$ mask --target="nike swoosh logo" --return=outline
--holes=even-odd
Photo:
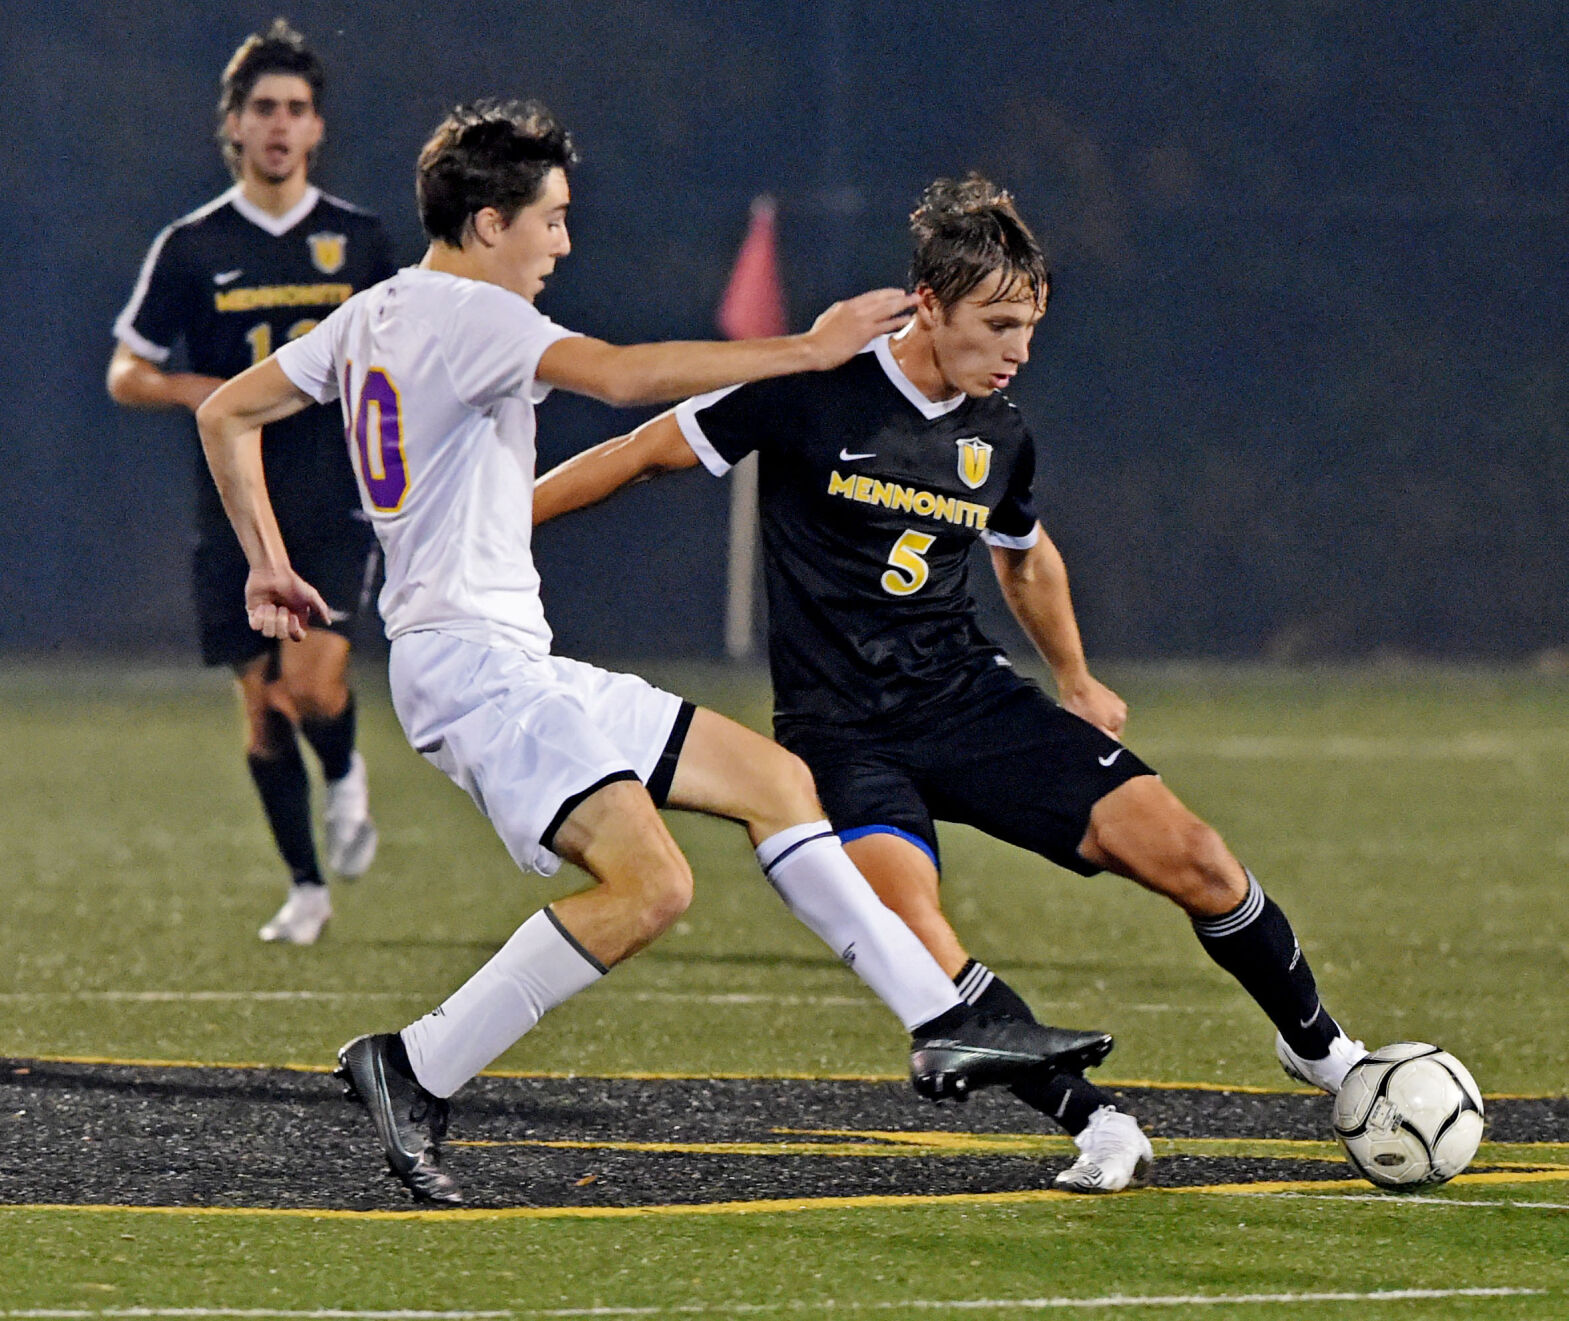
[[[876,452],[858,453],[852,453],[843,447],[839,453],[839,461],[850,462],[868,459],[876,457]]]
[[[1321,1004],[1317,1006],[1312,1014],[1304,1020],[1300,1020],[1300,1025],[1304,1030],[1308,1028],[1317,1020],[1320,1015],[1322,1008]]]
[[[213,279],[214,284],[221,286],[229,284],[238,279],[243,273],[243,267],[232,270],[214,274]]]
[[[1110,767],[1125,750],[1123,747],[1119,747],[1106,756],[1097,758],[1098,763],[1104,767]]]
[[[424,1151],[410,1152],[403,1144],[395,1120],[393,1120],[390,1134],[392,1145],[396,1146],[400,1153],[412,1160],[418,1160]],[[388,1095],[383,1064],[379,1056],[373,1056],[372,1062],[374,1067],[375,1079],[377,1085],[376,1090],[382,1095]]]

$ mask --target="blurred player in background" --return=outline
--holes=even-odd
[[[584,452],[540,479],[533,508],[536,522],[597,502],[628,483],[700,463],[717,476],[754,450],[758,455],[777,739],[807,762],[848,853],[887,905],[904,916],[971,1003],[1028,1016],[1023,999],[964,949],[940,908],[937,819],[964,822],[1086,876],[1106,868],[1167,896],[1188,914],[1205,952],[1240,981],[1278,1027],[1277,1054],[1290,1074],[1332,1093],[1362,1051],[1326,1012],[1289,922],[1222,842],[1120,741],[1127,707],[1088,671],[1061,556],[1038,523],[1033,505],[1034,441],[1003,391],[1023,364],[1050,291],[1044,256],[1007,195],[977,177],[933,183],[912,218],[916,313],[911,325],[833,371],[762,382],[688,401],[630,434]],[[1030,1079],[1013,1090],[1074,1134],[1082,1154],[1057,1184],[1080,1192],[1114,1192],[1144,1177],[1152,1152],[1136,1123],[1087,1080],[1064,1073]],[[1053,703],[981,633],[967,585],[970,548],[984,541],[1007,603],[1053,673],[1062,704]]]
[[[562,329],[533,306],[547,279],[567,252],[568,171],[577,158],[565,128],[534,103],[458,108],[422,150],[417,174],[421,218],[431,242],[423,262],[368,291],[210,397],[197,414],[211,469],[252,568],[243,594],[252,625],[271,637],[300,637],[327,605],[293,566],[270,509],[254,432],[315,402],[342,400],[364,504],[388,554],[383,600],[394,707],[413,746],[473,796],[521,867],[552,875],[563,856],[584,868],[596,883],[531,915],[492,959],[436,1009],[397,1033],[359,1036],[340,1050],[340,1071],[369,1112],[391,1168],[419,1199],[459,1202],[461,1190],[439,1161],[450,1096],[559,1004],[657,937],[689,904],[692,875],[655,809],[666,804],[744,823],[765,874],[791,911],[848,963],[912,1031],[911,1078],[926,1096],[954,1095],[1039,1068],[1098,1063],[1111,1039],[972,1009],[906,925],[878,900],[828,827],[805,765],[765,737],[631,677],[552,655],[531,548],[536,408],[554,386],[622,405],[658,401],[734,381],[837,366],[906,319],[912,299],[898,290],[879,290],[830,308],[806,335],[761,340],[616,346]]]
[[[196,409],[216,387],[309,330],[353,294],[390,276],[395,269],[386,235],[373,215],[322,193],[307,180],[322,135],[323,66],[301,37],[282,20],[241,43],[221,77],[219,142],[237,183],[216,199],[170,225],[156,238],[114,331],[118,343],[107,374],[110,396],[128,407]],[[344,877],[361,876],[372,863],[379,839],[369,812],[366,767],[355,747],[355,702],[348,681],[351,625],[368,600],[379,557],[374,534],[362,514],[337,410],[322,406],[268,427],[263,439],[267,484],[291,555],[332,607],[326,627],[298,640],[265,638],[249,628],[242,600],[247,564],[200,457],[193,590],[204,663],[233,667],[245,716],[247,764],[292,883],[285,903],[260,931],[262,940],[311,945],[332,913],[312,831],[309,780],[297,737],[302,734],[318,757],[326,784],[324,828],[328,868]],[[183,341],[190,371],[165,371],[175,343]]]

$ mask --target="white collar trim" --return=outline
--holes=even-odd
[[[934,420],[959,408],[967,398],[962,392],[948,399],[937,401],[930,400],[910,381],[892,354],[891,345],[892,336],[886,335],[873,341],[873,348],[878,361],[891,382],[907,400],[917,408],[927,420]]]
[[[225,195],[239,214],[274,237],[283,235],[301,221],[316,205],[321,195],[319,189],[313,185],[308,187],[301,201],[281,216],[275,216],[263,210],[247,199],[237,184]]]

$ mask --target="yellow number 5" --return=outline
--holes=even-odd
[[[888,562],[892,567],[881,575],[881,585],[887,593],[897,596],[911,595],[925,585],[930,573],[929,566],[922,557],[936,539],[933,535],[912,531],[904,531],[889,552]]]

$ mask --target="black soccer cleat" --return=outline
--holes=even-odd
[[[944,1036],[913,1039],[911,1057],[911,1084],[926,1099],[963,1101],[976,1088],[1013,1083],[1041,1071],[1078,1073],[1105,1060],[1114,1044],[1111,1034],[1060,1028],[1011,1017],[976,1015]]]
[[[391,1034],[357,1036],[338,1051],[339,1066],[333,1074],[344,1082],[346,1096],[363,1104],[369,1114],[392,1172],[410,1191],[416,1200],[458,1205],[464,1200],[458,1182],[441,1168],[439,1143],[446,1133],[450,1108],[448,1102],[426,1091],[415,1079],[394,1066],[387,1055]]]

